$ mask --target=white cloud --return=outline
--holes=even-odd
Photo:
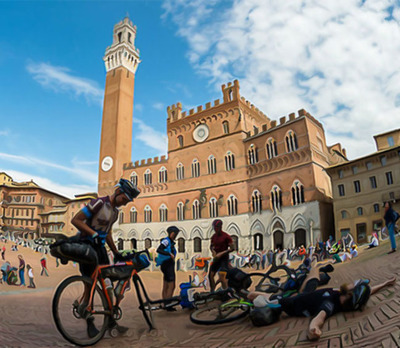
[[[69,198],[73,198],[77,194],[92,192],[97,192],[97,184],[87,185],[63,185],[44,177],[38,176],[28,173],[17,171],[10,169],[1,169],[5,172],[12,177],[14,181],[20,182],[25,181],[29,181],[33,180],[37,184],[43,188],[56,193],[60,194]]]
[[[164,0],[165,18],[172,18],[178,27],[177,33],[186,39],[190,47],[188,58],[196,70],[208,77],[217,92],[221,85],[238,77],[241,87],[241,93],[273,119],[297,110],[304,108],[323,122],[329,143],[341,142],[351,158],[375,151],[373,135],[398,127],[400,115],[400,3],[393,0],[336,0],[318,1],[278,0],[264,1],[258,0],[212,1],[208,2],[202,1]],[[389,6],[393,6],[392,20],[387,20]]]
[[[27,70],[38,83],[47,88],[49,88],[57,92],[71,92],[77,96],[84,96],[87,101],[92,101],[101,104],[104,93],[103,89],[99,88],[97,82],[88,79],[72,75],[69,68],[56,66],[46,63],[36,63],[30,62],[26,67]]]
[[[93,184],[97,183],[97,173],[87,170],[83,168],[75,162],[72,166],[66,166],[55,163],[45,160],[29,156],[9,154],[5,153],[0,153],[0,159],[11,162],[18,163],[24,165],[43,168],[50,168],[54,169],[59,170],[65,173],[69,173],[74,176],[79,177],[83,181],[87,183]]]
[[[157,102],[153,104],[153,108],[157,110],[162,111],[165,109],[164,104],[159,102]]]
[[[147,125],[142,121],[134,117],[133,123],[137,124],[138,128],[136,132],[134,133],[136,138],[144,143],[148,146],[160,152],[158,153],[162,155],[167,154],[167,143],[168,139],[165,134],[158,131]]]

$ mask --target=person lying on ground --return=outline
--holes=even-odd
[[[300,294],[294,297],[282,298],[277,300],[271,301],[271,295],[265,293],[253,292],[248,295],[248,299],[252,300],[255,308],[249,315],[254,325],[259,326],[263,326],[271,324],[279,320],[280,315],[283,311],[289,316],[304,317],[313,317],[309,325],[308,332],[308,340],[317,340],[321,337],[323,324],[327,318],[339,312],[362,310],[365,306],[370,296],[383,288],[395,284],[396,278],[394,277],[386,281],[370,288],[369,280],[358,280],[352,285],[343,284],[339,289],[326,288],[307,293]]]

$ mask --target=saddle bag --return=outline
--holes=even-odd
[[[75,237],[73,237],[66,240],[61,240],[54,243],[50,245],[50,253],[53,257],[60,258],[62,262],[65,261],[74,261],[79,263],[88,264],[98,264],[98,258],[97,254],[95,250],[88,241],[82,241]]]
[[[227,271],[228,286],[236,290],[245,290],[249,288],[252,282],[250,278],[247,273],[244,272],[237,268],[232,268]]]

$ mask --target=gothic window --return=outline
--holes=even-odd
[[[215,174],[216,172],[216,158],[212,155],[210,155],[208,159],[208,174]]]
[[[287,152],[292,152],[297,150],[298,149],[297,138],[295,133],[294,132],[290,130],[287,134],[285,138],[286,144]]]
[[[144,209],[145,217],[145,223],[153,222],[152,221],[152,211],[150,207],[150,206],[147,205]]]
[[[185,220],[184,208],[184,204],[181,202],[179,202],[177,206],[177,218],[180,222],[181,221]]]
[[[133,223],[137,223],[137,211],[135,207],[132,207],[130,211],[130,222]]]
[[[122,37],[122,32],[119,32],[118,35],[118,42],[121,43]]]
[[[184,178],[184,167],[182,163],[179,163],[176,168],[177,181],[178,180],[183,180]]]
[[[159,214],[160,222],[164,222],[168,221],[168,210],[166,206],[164,205],[166,204],[162,204],[159,209]]]
[[[211,198],[209,202],[209,206],[210,218],[214,218],[218,217],[218,210],[217,199],[213,197],[214,198]]]
[[[252,209],[253,213],[260,213],[262,209],[262,198],[261,193],[257,190],[256,189],[253,193],[251,198],[252,202]]]
[[[131,40],[131,35],[132,37],[131,33],[128,33],[128,42],[131,43],[132,43]]]
[[[280,211],[282,206],[282,193],[281,189],[277,186],[276,185],[272,188],[271,195],[271,205],[273,210],[276,211]]]
[[[138,186],[138,177],[136,173],[137,172],[132,172],[130,177],[130,181],[136,186]]]
[[[251,144],[249,150],[248,149],[249,164],[252,165],[257,163],[258,162],[258,158],[257,149],[254,145],[255,144]]]
[[[237,215],[237,208],[238,204],[237,199],[234,195],[230,195],[227,201],[228,211],[228,215]]]
[[[166,183],[167,181],[167,169],[164,167],[162,167],[159,171],[159,183]]]
[[[292,186],[291,190],[292,194],[292,205],[297,205],[301,204],[305,202],[304,195],[304,187],[299,181],[295,181]]]
[[[192,213],[193,219],[197,219],[201,218],[201,215],[200,204],[198,200],[196,200],[193,202],[192,209]]]
[[[229,151],[228,151],[226,155],[225,156],[225,165],[226,171],[230,171],[234,169],[235,169],[235,159],[234,154]]]
[[[178,241],[178,252],[181,253],[185,252],[185,239],[183,238],[179,238]]]
[[[270,159],[271,159],[277,156],[278,154],[276,141],[272,138],[269,138],[267,141],[266,148],[267,158]]]
[[[149,185],[152,184],[152,174],[149,168],[145,171],[144,178],[145,185]]]
[[[199,237],[195,237],[193,241],[194,245],[194,249],[193,247],[194,252],[201,252],[202,250],[201,239]]]
[[[223,126],[223,130],[224,134],[229,134],[229,123],[226,121],[225,120],[222,124]]]
[[[198,160],[196,159],[195,158],[192,162],[191,168],[192,170],[192,177],[199,177],[200,175],[200,164]]]
[[[121,211],[120,210],[119,217],[119,224],[122,224],[124,221],[124,213]]]
[[[181,149],[183,146],[183,136],[181,135],[177,137],[178,141],[178,144]]]

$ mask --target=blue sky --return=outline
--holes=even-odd
[[[351,159],[374,151],[372,135],[400,127],[400,1],[379,1],[329,0],[320,5],[318,1],[240,0],[232,1],[167,0],[163,1],[11,1],[0,1],[0,170],[10,173],[17,181],[34,179],[38,184],[69,196],[96,189],[100,132],[105,71],[102,59],[106,47],[111,44],[113,26],[127,14],[137,27],[136,47],[140,49],[142,62],[137,71],[135,83],[133,160],[166,154],[166,107],[181,100],[185,110],[221,97],[220,85],[237,78],[241,85],[241,92],[273,120],[303,107],[323,123],[329,145],[341,141]]]

